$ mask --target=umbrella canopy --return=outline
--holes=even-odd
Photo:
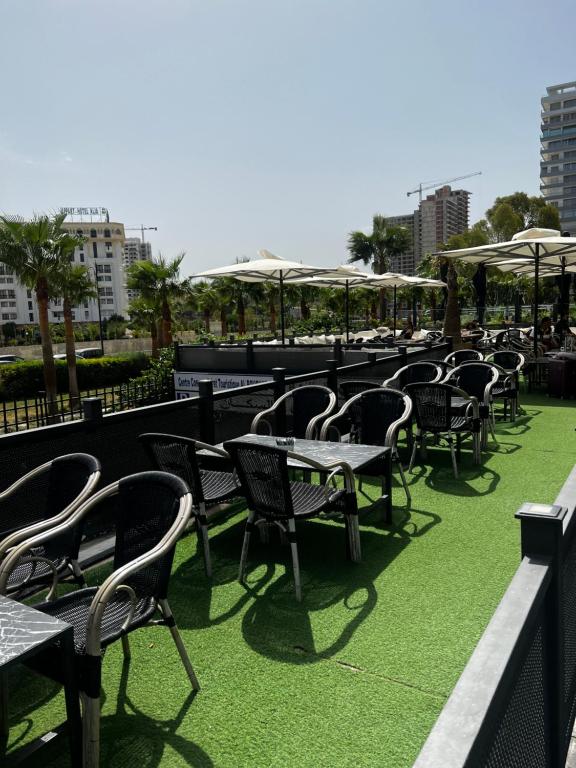
[[[284,345],[285,339],[284,286],[286,280],[293,280],[304,276],[319,275],[334,271],[329,268],[317,267],[283,259],[264,249],[258,252],[261,258],[253,261],[242,262],[197,273],[190,277],[197,278],[208,278],[229,277],[248,282],[279,282],[280,288],[281,340]]]
[[[397,288],[407,287],[416,288],[445,288],[446,284],[442,281],[438,280],[389,272],[378,275],[371,275],[366,283],[367,287],[383,288],[390,287],[394,289],[393,308],[393,329],[395,334],[397,323]],[[415,307],[412,311],[416,312]]]
[[[562,275],[569,266],[576,265],[576,238],[563,236],[556,230],[532,228],[515,234],[510,241],[442,252],[435,255],[451,259],[459,259],[469,263],[492,265],[502,269],[505,262],[510,262],[511,271],[520,272],[533,272],[535,280],[534,313],[534,352],[537,357],[539,286],[540,267],[544,267],[548,273],[550,267],[560,269]]]

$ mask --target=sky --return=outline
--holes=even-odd
[[[350,230],[370,230],[373,214],[394,215],[412,212],[419,198],[405,195],[421,182],[440,181],[478,171],[483,174],[452,185],[472,191],[471,223],[481,217],[496,196],[518,191],[539,194],[539,103],[547,85],[576,80],[574,45],[576,6],[572,0],[558,0],[547,5],[535,0],[415,0],[403,3],[369,0],[0,0],[0,70],[3,76],[0,112],[0,211],[25,216],[69,206],[105,206],[113,221],[159,228],[146,234],[155,252],[170,257],[184,251],[183,275],[255,256],[260,247],[289,259],[330,266],[347,261],[346,240]]]

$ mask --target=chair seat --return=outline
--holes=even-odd
[[[38,610],[58,618],[72,625],[74,629],[74,643],[76,655],[86,655],[86,634],[88,614],[93,599],[97,591],[96,587],[82,589],[68,594],[50,603],[45,603],[35,606]],[[104,647],[122,636],[122,626],[129,613],[131,603],[125,592],[112,598],[104,610],[101,626],[101,646]],[[130,625],[131,629],[146,623],[156,610],[156,601],[152,598],[144,598],[137,601],[136,608]]]
[[[22,558],[11,572],[8,579],[7,586],[7,591],[9,592],[29,585],[44,581],[51,581],[53,577],[53,571],[49,564],[41,561],[27,562],[25,558]],[[54,558],[47,558],[52,562],[59,576],[66,570],[69,560],[65,557]],[[43,557],[47,557],[43,547],[38,547],[30,552],[30,556]]]
[[[345,491],[340,489],[334,490],[329,490],[327,495],[325,486],[309,483],[296,481],[290,483],[293,502],[294,514],[296,518],[303,518],[316,515],[324,509],[330,507],[333,511],[335,507],[341,506],[341,512],[345,511]]]
[[[472,431],[473,426],[470,419],[464,416],[451,416],[451,430],[455,432],[464,431]]]
[[[514,398],[516,395],[516,389],[496,384],[493,388],[491,393],[493,397],[503,397]]]
[[[205,500],[207,504],[213,504],[241,494],[239,481],[233,473],[208,470],[201,470],[201,481]]]

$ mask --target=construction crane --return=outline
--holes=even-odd
[[[135,226],[125,227],[125,230],[138,230],[142,233],[141,234],[143,244],[145,241],[144,231],[149,230],[157,231],[158,227],[147,227],[143,225],[139,225],[141,226]]]
[[[422,192],[425,190],[431,189],[475,176],[483,174],[480,171],[444,180],[432,183],[422,182],[420,183],[418,188],[406,193],[408,197],[414,194],[418,193],[420,202],[422,201]]]

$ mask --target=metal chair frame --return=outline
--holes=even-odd
[[[208,531],[210,509],[232,498],[243,495],[235,472],[212,472],[208,470],[202,470],[198,463],[197,450],[204,450],[218,457],[230,460],[229,454],[221,448],[187,437],[161,433],[142,433],[138,439],[143,445],[149,457],[158,470],[171,472],[187,483],[192,493],[194,514],[198,539],[201,543],[204,557],[205,572],[208,577],[212,577],[212,567]],[[174,466],[168,462],[164,463],[159,453],[155,451],[154,447],[162,444],[167,446],[176,444],[185,450],[187,466]],[[205,491],[205,481],[210,475],[223,477],[225,489],[220,495],[207,497]],[[229,474],[229,487],[224,476]]]
[[[282,449],[237,441],[228,441],[225,446],[235,465],[247,499],[249,512],[247,518],[239,566],[239,582],[244,584],[244,579],[251,533],[258,526],[271,523],[276,525],[290,541],[296,599],[302,601],[302,593],[296,531],[296,517],[312,518],[335,509],[335,499],[344,499],[343,511],[347,535],[348,550],[352,561],[358,563],[361,559],[361,550],[354,474],[349,464],[343,460],[323,464],[294,452]],[[278,489],[278,497],[284,499],[285,514],[277,514],[258,505],[251,496],[250,484],[237,457],[237,452],[243,448],[280,456],[282,477]],[[293,490],[310,484],[289,481],[287,461],[289,457],[327,476],[324,486],[325,503],[311,511],[300,515],[294,504]],[[336,480],[336,475],[341,472],[344,478],[344,490],[334,488],[331,492],[328,485]]]
[[[336,407],[337,403],[337,398],[330,388],[319,385],[304,385],[288,392],[280,397],[268,408],[256,415],[253,420],[250,429],[250,433],[259,434],[258,430],[261,425],[266,425],[269,436],[274,434],[273,426],[267,417],[275,415],[279,408],[284,407],[287,401],[292,398],[302,395],[304,390],[313,390],[320,391],[328,396],[328,405],[325,410],[319,413],[311,419],[307,426],[304,436],[305,439],[316,439],[323,419],[330,415]]]
[[[93,492],[100,481],[101,473],[100,462],[93,456],[82,453],[64,455],[38,466],[17,480],[0,494],[0,505],[9,504],[12,497],[19,491],[25,491],[28,484],[45,474],[48,475],[58,465],[61,470],[65,464],[71,464],[70,470],[75,463],[84,464],[88,475],[83,487],[78,495],[58,513],[11,531],[0,542],[0,563],[4,561],[12,550],[35,535],[51,529],[68,519]],[[58,569],[51,559],[43,556],[38,552],[29,554],[18,565],[31,565],[23,580],[10,583],[8,580],[0,585],[0,594],[9,594],[16,593],[30,585],[43,580],[44,576],[36,574],[37,566],[43,565],[56,572],[58,578],[69,571],[81,586],[85,581],[77,559],[78,552],[68,551],[62,553],[64,562]]]
[[[436,373],[433,378],[429,380],[431,383],[435,383],[441,380],[443,374],[442,369],[435,361],[423,361],[419,362],[411,363],[401,368],[391,377],[385,380],[382,384],[382,386],[387,388],[396,389],[403,391],[406,385],[402,385],[401,381],[405,372],[413,370],[417,366],[430,366],[435,365],[437,369]]]
[[[130,577],[167,555],[172,551],[185,529],[192,511],[192,497],[184,482],[173,475],[162,472],[144,472],[123,479],[106,487],[87,500],[66,520],[56,527],[38,534],[14,549],[0,566],[0,583],[4,584],[18,559],[34,548],[80,524],[93,508],[103,501],[116,495],[122,482],[145,482],[150,479],[167,485],[174,493],[179,505],[174,521],[162,538],[151,550],[115,570],[96,591],[87,614],[85,653],[75,659],[84,659],[86,673],[81,679],[80,695],[83,708],[82,726],[83,732],[83,768],[98,768],[100,753],[100,694],[101,666],[104,648],[114,640],[102,647],[101,628],[104,611],[112,599],[119,593],[124,593],[131,604],[121,629],[121,639],[125,659],[131,658],[127,634],[143,626],[167,626],[171,634],[193,689],[199,690],[200,686],[180,635],[167,598],[154,599],[155,607],[161,614],[160,620],[149,620],[131,627],[137,603],[137,594],[127,583]],[[46,606],[46,611],[52,615],[59,615]],[[51,589],[55,591],[57,584],[56,579]],[[51,604],[52,610],[58,606],[56,602]],[[54,669],[53,674],[57,679],[57,673]]]
[[[376,393],[376,397],[381,394],[383,390],[396,396],[403,401],[404,411],[401,416],[388,425],[382,441],[377,444],[391,449],[392,455],[392,460],[398,467],[401,480],[409,506],[411,502],[411,496],[397,448],[398,433],[401,428],[409,424],[412,411],[412,402],[408,395],[392,389],[382,387],[365,391],[353,397],[344,404],[338,412],[324,422],[320,435],[320,440],[327,440],[331,430],[336,432],[339,443],[344,436],[338,428],[337,423],[339,419],[347,418],[350,410],[359,405],[364,401],[373,397],[372,393]],[[350,434],[350,439],[353,443],[357,434],[353,429]]]
[[[481,449],[486,449],[487,445],[488,429],[490,432],[493,440],[497,443],[493,414],[493,405],[492,391],[499,379],[500,374],[497,367],[484,361],[476,361],[470,360],[464,362],[452,371],[444,378],[443,383],[450,384],[455,380],[455,385],[467,392],[466,387],[459,383],[458,379],[463,368],[478,367],[491,373],[491,378],[484,387],[482,393],[481,397],[472,392],[468,392],[469,395],[475,396],[478,401],[479,407],[479,416],[481,420],[481,432],[480,445]]]
[[[484,356],[481,351],[474,349],[459,349],[452,352],[445,357],[444,361],[456,367],[460,366],[464,362],[472,361],[476,362],[476,361],[480,362],[484,360]]]
[[[499,350],[487,356],[486,361],[495,366],[499,371],[500,375],[498,385],[503,386],[503,391],[493,396],[496,398],[502,397],[504,400],[504,417],[506,417],[506,408],[507,400],[510,399],[511,422],[515,421],[519,405],[520,373],[525,367],[527,360],[526,355],[516,349],[510,349],[508,350]],[[517,363],[513,368],[506,367],[501,365],[497,362],[498,356],[502,353],[512,354],[516,357]],[[513,387],[508,386],[512,381]]]
[[[407,394],[411,397],[417,425],[417,434],[414,443],[408,472],[411,472],[415,461],[418,444],[422,450],[424,445],[426,433],[430,432],[439,436],[446,434],[448,444],[450,448],[454,476],[458,480],[458,470],[453,436],[456,432],[458,453],[460,448],[460,438],[463,433],[471,433],[473,442],[473,455],[475,463],[480,463],[479,416],[479,407],[477,399],[459,388],[447,384],[434,382],[407,384]],[[446,394],[448,399],[453,396],[457,396],[469,401],[467,408],[465,429],[461,428],[457,430],[452,428],[451,423],[447,423],[441,428],[434,428],[429,425],[423,427],[417,398],[410,393],[416,392],[419,387],[431,387],[443,390]],[[447,420],[452,421],[448,401],[447,408]]]

